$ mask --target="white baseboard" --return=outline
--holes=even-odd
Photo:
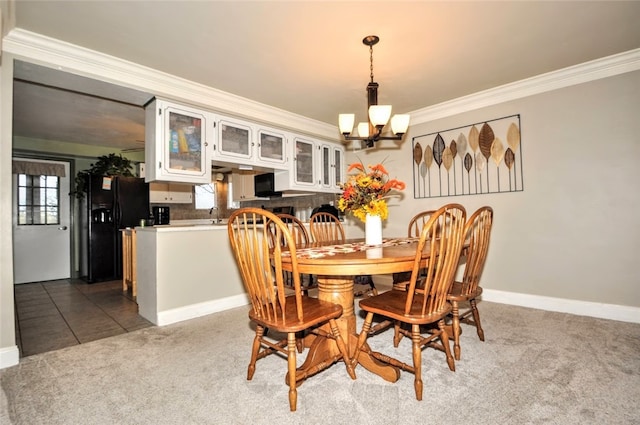
[[[13,346],[0,348],[0,369],[10,367],[19,364],[19,350],[16,344]]]
[[[599,318],[635,323],[640,323],[640,308],[636,307],[592,302],[518,293],[483,288],[482,299],[487,301],[506,304],[545,310]]]
[[[210,301],[187,306],[160,312],[158,312],[156,325],[161,326],[179,322],[238,307],[250,304],[249,299],[246,294],[241,294],[234,296]]]

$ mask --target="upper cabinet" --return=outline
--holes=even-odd
[[[206,111],[160,99],[155,99],[146,108],[146,123],[145,127],[146,141],[145,155],[146,169],[146,181],[170,181],[190,183],[211,183],[211,148],[215,135],[214,129],[215,123],[214,115]]]
[[[264,127],[259,127],[258,132],[257,157],[259,162],[265,164],[269,164],[275,167],[279,167],[284,168],[287,163],[287,138],[282,132]]]
[[[250,162],[253,158],[253,153],[255,145],[254,136],[254,131],[251,124],[244,122],[227,118],[222,118],[218,123],[218,137],[217,142],[214,146],[214,160],[225,159],[236,162],[241,161],[244,163]]]
[[[287,165],[287,138],[283,132],[242,120],[225,117],[221,117],[218,122],[217,141],[213,147],[213,161],[220,163],[241,164],[270,169],[285,169]]]
[[[340,186],[343,182],[344,176],[344,147],[330,143],[323,143],[319,145],[320,155],[320,186],[328,191],[332,192],[341,190]]]
[[[340,191],[340,185],[344,176],[344,148],[337,144],[299,137],[293,137],[293,166],[286,171],[275,171],[275,190],[280,191],[325,192],[336,193]]]
[[[193,201],[193,185],[181,183],[163,182],[154,182],[149,184],[149,191],[150,203],[182,203],[191,204]]]

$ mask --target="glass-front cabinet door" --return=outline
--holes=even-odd
[[[332,176],[331,172],[332,168],[332,150],[330,146],[326,144],[320,146],[321,173],[320,183],[323,188],[330,188],[332,184]]]
[[[147,164],[146,171],[146,181],[158,180],[197,183],[207,183],[211,181],[210,160],[208,145],[208,138],[214,124],[213,116],[208,112],[162,100],[157,98],[146,108],[146,138],[145,159]]]
[[[340,146],[335,146],[337,147],[333,147],[333,182],[334,188],[339,190],[341,189],[340,185],[344,183],[345,178],[345,174],[344,153],[345,153],[344,148]]]
[[[321,145],[320,146],[320,167],[321,171],[320,182],[322,188],[331,192],[338,192],[341,190],[340,185],[343,181],[344,177],[344,147],[330,143],[326,143]]]
[[[287,139],[284,134],[270,129],[265,129],[261,128],[258,132],[258,161],[265,163],[273,163],[275,166],[280,165],[284,166],[287,161],[286,151],[287,145]]]
[[[315,145],[313,141],[296,138],[294,141],[295,151],[295,155],[294,159],[295,165],[294,171],[295,169],[294,179],[296,184],[307,186],[311,186],[315,185],[315,173],[314,169],[315,155]]]
[[[224,158],[231,158],[252,160],[255,143],[253,139],[254,135],[253,130],[250,124],[239,121],[226,118],[219,121],[219,127],[217,148],[214,152],[214,156],[218,156]]]

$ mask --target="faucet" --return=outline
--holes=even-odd
[[[215,224],[221,223],[221,221],[219,217],[219,208],[214,206],[209,211],[210,216],[212,214],[214,210],[216,211],[216,215],[215,218],[212,223]]]

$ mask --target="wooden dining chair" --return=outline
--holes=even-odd
[[[291,235],[296,246],[305,246],[311,242],[309,235],[303,223],[298,219],[290,214],[280,213],[276,215],[287,227]],[[283,238],[277,239],[277,227],[275,222],[270,221],[266,223],[268,231],[269,229],[270,243],[272,248],[277,243],[286,246],[286,239]],[[317,283],[316,283],[313,275],[304,274],[300,276],[300,281],[303,288],[303,293],[307,296],[309,290],[317,287]],[[284,271],[285,285],[293,289],[293,282],[292,273],[288,271]]]
[[[465,224],[465,241],[469,244],[464,253],[466,260],[462,280],[453,282],[448,298],[452,305],[454,354],[456,360],[460,360],[460,322],[476,327],[477,334],[480,340],[484,342],[484,333],[481,325],[479,313],[476,303],[477,298],[483,293],[479,283],[486,259],[489,243],[493,220],[493,211],[491,207],[485,206],[475,211]],[[460,302],[469,302],[469,309],[462,312],[458,311]]]
[[[332,214],[324,212],[319,212],[310,216],[310,232],[314,242],[326,242],[345,243],[345,232],[343,227],[338,218]],[[355,291],[353,296],[373,295],[377,295],[378,293],[371,275],[359,275],[354,277],[354,284],[361,285],[366,285],[367,289],[363,291]]]
[[[337,243],[344,243],[345,239],[345,232],[343,227],[338,218],[332,214],[324,212],[319,212],[311,215],[309,224],[311,236],[315,242],[329,242],[334,241]]]
[[[436,210],[426,210],[418,213],[412,217],[408,225],[407,234],[408,237],[413,237],[417,238],[420,237],[422,229],[428,221],[432,214],[436,212]]]
[[[458,204],[448,204],[433,213],[423,228],[416,249],[416,253],[410,281],[406,291],[391,290],[376,296],[362,299],[358,304],[366,314],[353,359],[353,365],[356,366],[360,352],[364,351],[381,362],[391,364],[415,375],[414,386],[417,400],[422,400],[423,384],[421,376],[422,370],[422,348],[428,346],[444,351],[450,370],[455,371],[455,363],[449,347],[449,337],[445,320],[452,307],[447,298],[460,257],[466,214],[464,207]],[[386,354],[371,351],[366,341],[369,336],[374,315],[379,315],[397,323],[394,327],[394,346],[398,347],[403,335],[411,338],[413,364],[409,365]],[[420,277],[420,271],[425,265],[427,269],[427,276]],[[428,259],[422,260],[424,253],[429,253]],[[403,323],[410,329],[405,329]]]
[[[243,282],[251,303],[249,318],[256,326],[247,375],[248,381],[253,378],[257,361],[275,353],[284,354],[289,368],[285,379],[289,386],[289,402],[291,411],[295,411],[297,406],[297,386],[310,376],[343,359],[350,377],[355,379],[354,368],[349,360],[349,355],[335,319],[341,316],[343,311],[340,305],[310,297],[304,295],[300,284],[296,254],[296,245],[294,239],[285,223],[273,213],[259,208],[244,208],[233,212],[228,223],[228,233],[233,253]],[[296,348],[296,333],[305,331],[315,334],[317,338],[329,338],[336,342],[338,351],[331,359],[312,371],[305,373],[297,371]],[[283,254],[290,257],[293,280],[294,294],[286,296],[283,277]],[[269,230],[262,223],[272,222],[277,240],[285,240],[284,244],[270,244]],[[265,329],[270,329],[269,335],[265,335]],[[280,339],[282,333],[287,335]]]
[[[430,217],[436,210],[429,210],[427,211],[423,211],[413,216],[409,222],[407,230],[407,237],[412,238],[416,238],[420,237],[421,231],[424,226],[428,221]],[[392,274],[392,289],[405,290],[411,275],[411,272],[402,272]]]

